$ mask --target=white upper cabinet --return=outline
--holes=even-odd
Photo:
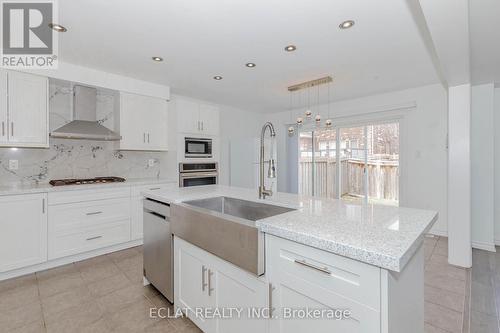
[[[8,107],[7,84],[7,72],[0,70],[0,145],[3,145],[8,142],[7,128],[8,126]]]
[[[195,101],[182,98],[176,98],[176,106],[179,132],[184,133],[189,133],[193,134],[215,136],[219,135],[219,107],[210,104],[200,103]]]
[[[168,104],[166,100],[158,98],[128,93],[120,92],[119,101],[116,106],[115,127],[120,133],[122,137],[118,144],[117,149],[126,150],[163,151],[168,150]]]
[[[0,91],[1,95],[0,100],[0,146],[29,147],[48,147],[49,143],[48,138],[48,78],[19,72],[9,71],[0,71]]]

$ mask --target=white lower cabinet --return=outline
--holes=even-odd
[[[272,296],[272,302],[277,318],[270,321],[272,332],[294,333],[303,332],[327,333],[334,332],[352,332],[375,333],[380,332],[381,327],[380,312],[380,268],[372,266],[273,236],[266,236],[267,264],[266,272],[274,288]],[[339,320],[331,319],[327,317],[341,314],[333,310],[350,310],[350,318]],[[303,317],[304,313],[299,310],[318,310],[319,319]]]
[[[182,309],[195,324],[206,333],[215,332],[219,333],[246,332],[268,332],[268,323],[266,319],[249,318],[249,312],[257,311],[251,314],[256,317],[260,314],[267,314],[268,308],[268,295],[269,285],[263,280],[175,236],[174,243],[174,251],[175,255],[174,264],[174,285],[174,303],[176,307]]]
[[[131,206],[130,201],[130,188],[117,190],[111,189],[92,191],[92,201],[87,195],[87,191],[67,193],[49,193],[50,217],[48,231],[48,259],[50,260],[81,253],[129,241],[130,237]]]
[[[0,272],[3,272],[36,264],[41,263],[47,260],[47,217],[46,194],[31,194],[27,195],[0,196],[0,210],[1,214],[0,223]]]

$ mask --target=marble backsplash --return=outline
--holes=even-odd
[[[157,152],[115,151],[113,142],[106,142],[82,140],[50,139],[50,149],[0,148],[0,184],[24,183],[22,184],[45,183],[51,179],[95,177],[100,176],[117,176],[127,178],[150,178],[154,177],[176,179],[176,152]],[[72,93],[69,84],[62,82],[50,82],[50,131],[72,120]],[[103,91],[98,91],[97,100],[97,117],[101,123],[109,128],[113,129],[113,114],[114,96],[113,92]],[[18,170],[9,170],[9,160],[17,160],[19,165]]]

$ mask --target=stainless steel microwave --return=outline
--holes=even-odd
[[[208,138],[199,138],[185,137],[185,158],[213,158],[212,145],[212,139]]]

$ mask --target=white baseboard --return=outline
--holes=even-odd
[[[40,271],[41,271],[71,263],[80,261],[94,257],[117,251],[141,245],[143,244],[143,239],[138,239],[140,240],[135,240],[95,250],[79,254],[70,256],[47,261],[42,263],[5,272],[0,273],[0,281],[25,275]]]
[[[481,242],[473,241],[472,243],[472,247],[476,249],[478,249],[492,252],[496,252],[495,244]]]

